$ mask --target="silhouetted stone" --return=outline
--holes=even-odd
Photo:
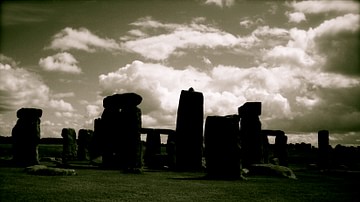
[[[323,169],[329,168],[328,167],[329,162],[329,131],[325,130],[320,130],[318,133],[318,140],[319,158],[319,167]]]
[[[17,111],[17,117],[19,118],[16,124],[12,130],[13,148],[13,159],[16,164],[24,166],[33,165],[39,164],[38,157],[38,146],[40,139],[40,119],[42,115],[42,110],[34,108],[22,108]]]
[[[146,148],[144,156],[144,160],[145,164],[146,165],[150,168],[156,168],[160,167],[158,160],[156,157],[156,156],[161,154],[161,140],[160,133],[159,133],[154,129],[147,131],[146,144]]]
[[[75,160],[77,156],[77,150],[76,137],[76,133],[74,129],[72,128],[63,128],[61,134],[61,135],[63,138],[63,155],[62,153],[63,163],[67,164],[66,163],[70,160]]]
[[[181,92],[177,114],[176,131],[176,165],[177,169],[182,170],[197,170],[201,169],[202,165],[203,134],[203,104],[204,100],[202,92],[196,92],[190,89],[189,91],[182,90]]]
[[[275,147],[274,156],[279,159],[279,165],[284,166],[288,166],[288,160],[287,143],[287,137],[283,131],[278,131],[276,135],[275,142]]]
[[[274,153],[273,158],[272,160],[276,159],[276,162],[272,162],[277,164],[282,166],[286,166],[288,165],[288,161],[287,142],[287,137],[284,132],[285,131],[277,130],[262,130],[262,135],[265,136],[274,136],[275,138]],[[264,163],[268,163],[269,162],[265,160],[268,155],[266,151],[267,150],[266,145],[267,143],[268,145],[268,140],[265,140],[265,143],[263,140],[263,147]]]
[[[254,164],[263,163],[263,156],[261,130],[261,123],[259,117],[258,117],[261,113],[261,102],[248,102],[241,106],[238,110],[240,118],[240,131],[242,151],[242,161],[243,167],[247,168],[249,165]]]
[[[141,96],[134,93],[126,93],[122,94],[115,94],[104,98],[103,102],[104,110],[101,119],[100,130],[102,145],[102,149],[103,165],[109,167],[116,167],[124,169],[132,169],[141,167],[141,142],[140,138],[141,122],[141,110],[135,106],[140,104],[142,100]]]
[[[101,156],[102,156],[103,146],[104,145],[103,140],[101,133],[102,128],[101,125],[101,118],[98,118],[94,120],[94,130],[93,137],[91,141],[89,150],[90,160],[92,160],[96,159]]]
[[[78,133],[78,139],[77,143],[78,145],[78,149],[77,154],[78,160],[90,160],[90,147],[93,137],[93,133],[95,133],[91,130],[84,129],[80,129]]]
[[[168,135],[166,147],[167,157],[167,163],[168,167],[172,169],[175,168],[176,164],[176,139],[175,141],[176,136],[176,132],[173,130],[169,130]]]
[[[121,114],[123,118],[122,134],[124,145],[125,150],[124,151],[125,159],[125,163],[126,169],[134,169],[141,168],[142,159],[141,158],[142,145],[141,144],[141,128],[142,124],[141,115],[141,110],[134,106],[128,106],[130,107],[125,107],[121,110]]]
[[[219,116],[208,116],[206,120],[205,127],[205,148],[206,168],[208,176],[212,178],[223,178],[238,179],[241,177],[240,156],[240,151],[239,122],[239,116],[227,116],[223,117]]]

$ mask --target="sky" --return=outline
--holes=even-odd
[[[16,122],[16,111],[23,107],[34,107],[43,109],[41,120],[41,137],[61,137],[61,128],[73,128],[77,131],[82,128],[93,129],[93,120],[101,116],[103,98],[114,93],[134,92],[144,97],[141,105],[143,127],[175,129],[177,108],[181,90],[192,88],[204,94],[204,117],[236,114],[238,107],[249,101],[262,101],[261,129],[283,130],[289,136],[289,142],[306,142],[317,146],[317,131],[324,129],[330,130],[330,144],[360,145],[360,80],[359,47],[360,5],[358,1],[292,1],[198,0],[175,1],[157,0],[121,0],[57,1],[1,1],[0,60],[0,135],[9,137]]]

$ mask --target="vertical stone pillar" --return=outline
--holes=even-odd
[[[261,136],[261,123],[259,117],[261,114],[261,102],[246,102],[243,106],[239,107],[238,110],[240,118],[240,131],[242,151],[242,159],[243,167],[248,168],[252,164],[256,164],[263,163],[262,139]]]
[[[238,116],[228,116],[224,117],[218,116],[208,116],[206,120],[205,127],[205,149],[206,167],[207,173],[209,177],[220,178],[225,178],[236,179],[240,178],[241,174],[240,169],[240,149],[239,124],[239,120]]]
[[[78,139],[77,143],[78,145],[78,149],[77,154],[78,160],[90,160],[90,147],[93,137],[93,131],[91,130],[84,129],[80,129],[78,133]]]
[[[122,107],[121,114],[123,118],[123,123],[121,132],[123,137],[124,144],[121,144],[124,146],[125,158],[124,166],[129,172],[136,171],[142,167],[142,162],[141,155],[142,151],[141,138],[141,128],[142,124],[141,115],[141,111],[136,105],[138,104],[127,105],[127,104]],[[142,98],[138,95],[141,99],[139,105],[142,99]]]
[[[329,131],[325,130],[321,130],[319,131],[318,132],[318,140],[319,164],[318,166],[322,169],[324,169],[328,168],[329,158]]]
[[[90,160],[93,160],[100,156],[102,156],[103,148],[104,142],[103,144],[102,130],[101,118],[98,118],[94,120],[94,130],[93,137],[91,141],[89,150]]]
[[[42,115],[42,110],[34,108],[20,108],[17,112],[18,121],[12,130],[13,148],[13,159],[15,164],[23,166],[34,165],[39,164],[38,157],[38,146],[40,139],[40,119]]]
[[[77,150],[76,137],[76,133],[74,129],[72,128],[63,128],[61,134],[61,135],[63,138],[63,147],[62,160],[65,165],[69,160],[75,160],[77,156]]]
[[[176,139],[175,141],[176,136],[176,132],[174,131],[169,131],[168,136],[166,148],[167,156],[167,163],[168,167],[172,169],[176,167]]]
[[[161,140],[160,133],[156,132],[158,131],[154,129],[149,129],[147,132],[146,144],[146,148],[144,157],[144,161],[146,165],[150,168],[155,168],[159,167],[159,162],[157,162],[156,156],[160,154],[161,152]]]
[[[284,166],[288,166],[288,158],[287,143],[287,139],[288,139],[284,132],[279,130],[280,131],[276,131],[275,143],[275,147],[274,156],[279,159],[279,165]]]
[[[141,167],[141,124],[141,110],[136,106],[141,103],[142,97],[134,93],[125,93],[123,94],[115,94],[104,98],[103,102],[104,110],[101,119],[101,138],[103,141],[103,150],[102,154],[103,158],[103,165],[107,167],[115,167],[129,170],[136,169]]]
[[[195,92],[191,87],[188,91],[182,90],[181,92],[177,114],[176,131],[176,165],[177,169],[182,170],[200,170],[202,166],[203,135],[203,103],[204,101],[202,92]]]

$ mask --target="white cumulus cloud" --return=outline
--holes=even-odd
[[[45,58],[40,58],[39,63],[40,67],[47,71],[54,71],[70,73],[74,74],[78,74],[82,72],[81,68],[77,66],[78,61],[74,58],[74,56],[69,53],[65,52],[61,52],[56,54],[52,56],[49,56]]]
[[[46,49],[62,50],[63,51],[73,49],[81,50],[89,52],[95,52],[96,49],[101,49],[111,51],[119,49],[119,46],[115,40],[106,38],[102,38],[94,34],[85,28],[74,29],[70,27],[66,27],[58,33],[54,35],[51,44]]]

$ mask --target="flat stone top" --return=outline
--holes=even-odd
[[[116,94],[109,96],[105,97],[103,100],[103,107],[106,108],[118,108],[118,109],[126,107],[134,107],[138,105],[142,102],[142,97],[139,95],[135,93],[125,93],[121,94]]]
[[[42,109],[32,108],[22,108],[17,111],[17,117],[20,118],[40,118],[42,115]]]

